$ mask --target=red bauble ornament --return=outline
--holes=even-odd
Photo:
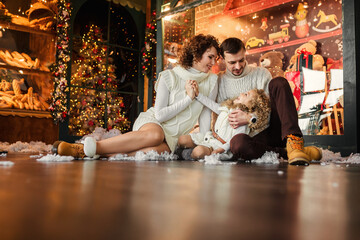
[[[66,118],[67,114],[68,113],[64,111],[63,113],[62,111],[62,118]]]
[[[94,124],[95,123],[91,120],[87,122],[89,123],[88,124],[89,126],[93,126]]]

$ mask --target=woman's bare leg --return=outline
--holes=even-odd
[[[181,135],[178,140],[178,146],[182,147],[183,148],[193,148],[197,146],[193,141],[190,135]]]
[[[212,149],[212,148],[205,147],[205,146],[200,145],[196,147],[195,147],[192,152],[191,155],[192,158],[197,159],[202,159],[206,156],[211,155]]]
[[[108,155],[114,153],[124,153],[135,152],[141,149],[155,147],[159,145],[164,142],[165,136],[162,128],[158,125],[154,123],[149,123],[144,125],[137,131],[133,131],[107,139],[101,140],[96,143],[96,154],[104,156],[104,155]]]

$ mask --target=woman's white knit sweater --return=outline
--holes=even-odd
[[[216,96],[217,88],[217,75],[210,73],[205,73],[191,69],[188,70],[181,67],[176,67],[173,69],[164,71],[159,74],[159,78],[155,86],[157,94],[155,106],[140,114],[134,124],[133,129],[135,131],[140,129],[144,124],[151,123],[155,123],[161,126],[164,132],[166,141],[171,151],[174,151],[177,144],[178,136],[188,134],[199,119],[200,129],[203,133],[210,129],[210,109],[206,108],[199,102],[191,99],[186,93],[185,86],[186,80],[195,80],[198,84],[200,93],[201,93],[205,96],[210,96],[214,100]]]

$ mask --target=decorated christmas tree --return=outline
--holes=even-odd
[[[102,44],[103,40],[101,29],[93,24],[82,38],[82,43],[77,60],[75,60],[72,67],[73,71],[71,79],[71,85],[73,86],[70,91],[70,111],[69,128],[71,134],[81,136],[92,132],[97,127],[103,127],[109,129],[116,128],[123,132],[128,130],[130,123],[122,110],[124,107],[123,98],[116,92],[118,83],[116,79],[115,70],[115,66],[112,62],[111,54],[107,57],[108,47]]]

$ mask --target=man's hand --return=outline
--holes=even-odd
[[[212,154],[222,153],[226,151],[222,148],[218,148],[214,150],[213,149]]]
[[[248,124],[251,117],[251,115],[238,109],[237,110],[233,110],[228,116],[228,120],[231,127],[234,129],[239,128],[237,127],[242,126]]]

